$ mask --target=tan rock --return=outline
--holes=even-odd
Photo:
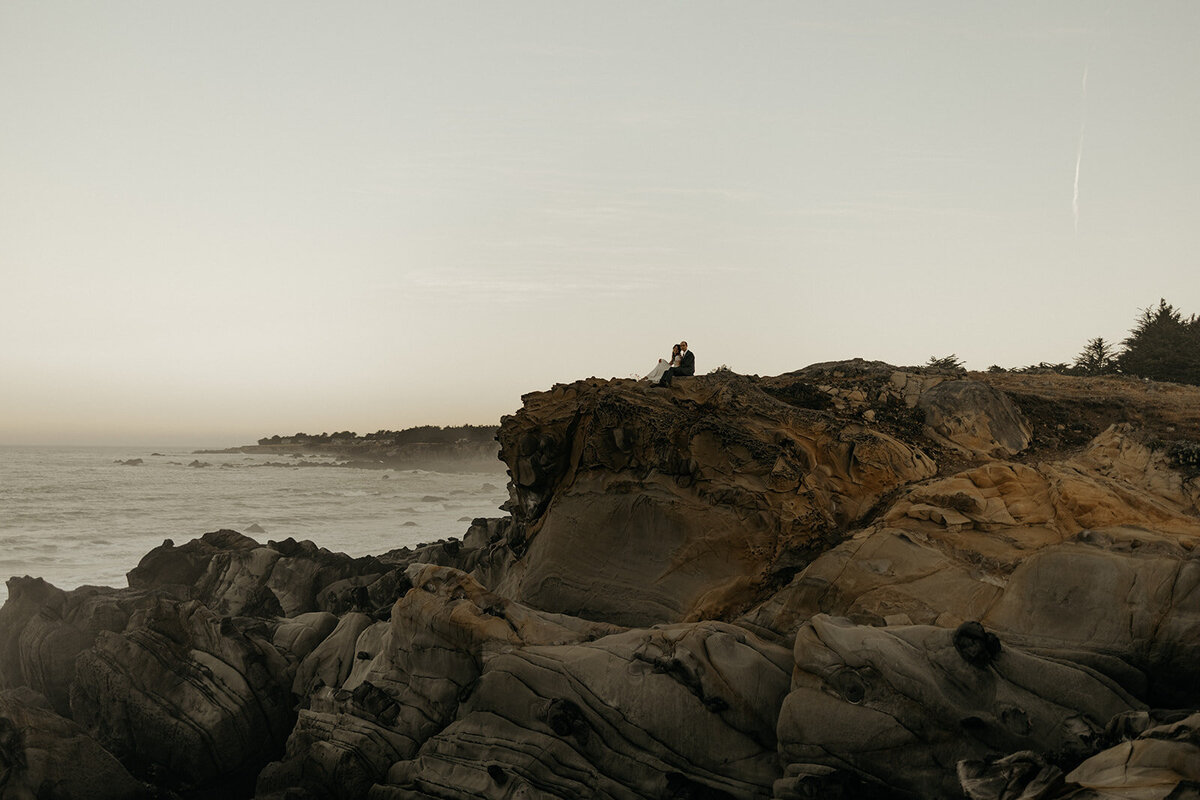
[[[1066,776],[1067,781],[1099,793],[1101,797],[1117,797],[1132,800],[1161,800],[1171,795],[1184,782],[1200,783],[1200,714],[1193,714],[1184,720],[1151,728],[1136,738],[1105,750],[1083,762]]]
[[[983,574],[920,537],[895,529],[883,529],[855,538],[822,555],[798,575],[790,585],[744,619],[753,626],[781,632],[794,632],[809,618],[821,612],[847,617],[865,624],[882,624],[889,615],[904,614],[918,624],[956,625],[966,619],[978,619],[993,605],[1002,588],[985,579]]]
[[[870,427],[841,424],[824,415],[792,411],[740,376],[703,376],[684,381],[667,393],[628,382],[578,383],[552,392],[527,395],[520,413],[504,419],[499,437],[513,476],[514,517],[519,536],[518,562],[501,577],[492,572],[495,591],[540,608],[630,625],[718,617],[760,596],[778,553],[814,547],[834,530],[850,527],[888,491],[934,475],[935,464],[922,452]]]

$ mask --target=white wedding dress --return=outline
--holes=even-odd
[[[663,376],[668,368],[672,366],[678,366],[681,360],[677,357],[672,361],[668,361],[663,359],[659,359],[657,365],[646,375],[640,379],[653,382],[658,382]]]

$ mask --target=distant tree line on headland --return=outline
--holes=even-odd
[[[290,436],[275,435],[258,439],[258,445],[322,445],[326,444],[392,446],[416,443],[428,443],[489,442],[495,439],[498,426],[461,425],[444,427],[426,425],[400,430],[381,430],[361,436],[351,430],[331,433],[311,434],[299,432]]]
[[[1119,345],[1098,337],[1090,339],[1072,363],[1055,363],[1043,362],[1025,367],[1009,369],[993,365],[988,372],[1048,372],[1089,376],[1119,374],[1160,381],[1200,385],[1200,319],[1195,315],[1185,318],[1180,311],[1161,298],[1159,304],[1142,310],[1129,334]],[[962,362],[953,354],[940,358],[930,358],[928,366],[944,369],[962,369]]]

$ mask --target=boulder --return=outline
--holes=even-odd
[[[876,628],[818,614],[802,627],[796,638],[791,691],[783,702],[778,725],[779,751],[784,764],[816,766],[850,772],[863,781],[921,798],[958,798],[961,790],[955,767],[960,761],[980,760],[991,754],[1032,750],[1077,759],[1097,751],[1108,719],[1140,704],[1112,681],[1086,668],[1036,656],[992,638],[978,624],[962,626],[957,630],[927,626]]]
[[[6,583],[8,596],[0,611],[0,689],[26,685],[21,665],[20,636],[31,618],[44,609],[51,615],[61,617],[67,594],[43,579],[26,576],[10,578]]]
[[[390,570],[389,566],[372,557],[355,558],[319,547],[309,541],[296,542],[292,539],[262,544],[235,531],[221,530],[176,547],[169,540],[146,555],[127,577],[133,588],[178,587],[221,614],[269,617],[297,615],[323,609],[321,599],[331,587],[343,581],[357,579],[359,583],[371,583]]]
[[[361,633],[372,624],[371,618],[358,612],[352,612],[343,616],[338,622],[336,628],[309,653],[299,665],[292,686],[292,693],[302,698],[308,697],[313,690],[324,686],[341,687],[349,676],[358,654],[357,642]]]
[[[73,722],[55,713],[42,696],[27,688],[0,690],[0,798],[44,798],[48,800],[134,800],[156,796],[150,787],[131,776],[119,762]]]
[[[91,646],[102,631],[122,631],[138,607],[154,600],[155,595],[170,596],[167,592],[151,593],[132,591],[123,592],[102,587],[83,587],[66,593],[38,579],[14,579],[9,581],[10,599],[0,611],[0,645],[4,652],[3,672],[8,686],[27,686],[45,696],[56,712],[68,717],[70,704],[70,686],[74,678],[77,657]]]
[[[971,800],[1050,800],[1063,795],[1065,782],[1062,770],[1050,764],[1040,755],[1031,751],[1022,751],[1001,757],[990,756],[983,759],[959,761],[956,770],[964,793]]]
[[[1019,410],[1006,395],[979,381],[963,379],[940,382],[921,393],[916,406],[924,411],[928,435],[956,449],[974,456],[1010,457],[1026,449],[1032,441],[1032,429]]]
[[[280,621],[275,629],[272,642],[277,649],[298,659],[304,659],[338,626],[339,620],[335,615],[327,612],[309,612],[290,619]]]
[[[147,588],[163,586],[179,586],[191,589],[205,573],[212,559],[216,554],[228,551],[251,550],[259,546],[254,540],[235,531],[224,529],[208,533],[177,547],[169,538],[160,546],[147,553],[127,575],[130,588]]]
[[[988,625],[1021,637],[1025,645],[1058,652],[1065,657],[1071,652],[1113,656],[1145,673],[1147,683],[1143,695],[1151,703],[1169,706],[1200,705],[1200,561],[1189,552],[1138,531],[1112,531],[1107,534],[1097,533],[1035,554],[1013,572],[1005,591],[983,617]]]

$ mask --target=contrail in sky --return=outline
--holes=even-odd
[[[1088,65],[1085,64],[1082,80],[1081,115],[1081,122],[1075,169],[1073,195],[1074,232],[1078,234],[1079,212],[1079,183],[1083,144],[1083,140],[1086,123],[1086,108]]]

